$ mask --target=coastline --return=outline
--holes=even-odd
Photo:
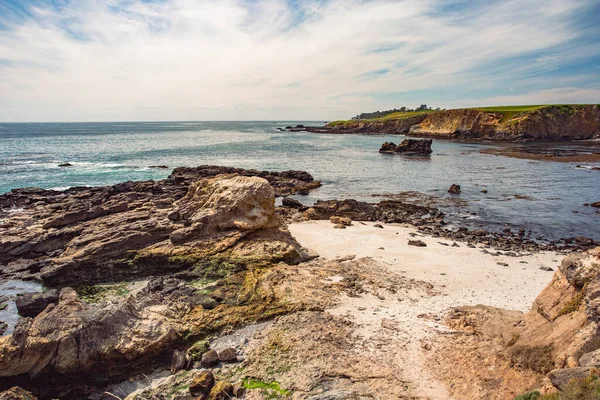
[[[2,214],[0,244],[0,281],[37,281],[45,286],[22,293],[0,293],[0,300],[10,314],[8,334],[0,337],[0,390],[20,385],[41,399],[102,397],[104,390],[129,400],[140,400],[166,393],[176,394],[178,399],[192,400],[199,390],[221,391],[219,396],[258,398],[272,397],[317,398],[321,395],[349,398],[377,393],[384,398],[430,399],[471,398],[456,395],[451,374],[439,374],[447,364],[430,367],[436,356],[459,357],[448,340],[472,335],[447,321],[464,307],[486,307],[503,316],[503,320],[525,319],[533,302],[562,275],[559,263],[564,254],[578,257],[597,243],[582,236],[558,243],[538,244],[524,228],[500,233],[445,226],[444,214],[430,204],[422,204],[409,193],[375,203],[346,200],[319,201],[307,207],[290,196],[315,190],[322,184],[305,171],[272,172],[206,165],[194,168],[176,168],[166,180],[129,182],[110,186],[70,189],[63,192],[26,188],[0,196],[0,206],[20,207],[21,211]],[[503,399],[540,386],[544,375],[517,372],[512,366],[506,371],[519,377],[520,383],[501,388],[491,399]],[[566,317],[582,316],[569,307]],[[275,197],[283,197],[282,206],[276,207]],[[578,291],[559,291],[562,297]]]

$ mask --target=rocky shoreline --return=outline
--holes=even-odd
[[[600,137],[600,105],[557,105],[542,107],[538,109],[508,116],[499,112],[482,111],[475,109],[465,109],[445,110],[395,118],[381,118],[369,120],[336,121],[323,127],[312,127],[298,126],[287,130],[294,132],[301,131],[334,134],[400,134],[409,136],[477,142],[481,141],[502,142],[537,141],[560,141],[596,139]]]
[[[225,399],[233,397],[244,398],[247,390],[262,399],[269,393],[285,398],[289,393],[269,379],[268,369],[279,363],[284,343],[279,328],[297,329],[311,323],[328,329],[341,341],[324,343],[343,352],[352,345],[342,339],[348,324],[323,312],[338,303],[340,296],[356,297],[378,285],[395,292],[406,286],[427,292],[431,285],[399,277],[378,277],[377,266],[369,267],[369,261],[325,260],[299,243],[287,228],[286,221],[332,220],[340,230],[362,221],[374,223],[374,229],[384,229],[383,224],[408,224],[429,237],[445,238],[488,253],[494,248],[498,256],[521,257],[538,251],[581,251],[596,246],[594,240],[580,237],[554,244],[542,244],[529,238],[525,231],[493,233],[482,230],[446,230],[443,213],[434,207],[387,199],[376,204],[349,200],[320,201],[309,207],[285,196],[307,193],[321,184],[305,171],[270,172],[211,166],[176,169],[163,181],[127,182],[107,187],[73,188],[62,192],[32,188],[17,189],[0,196],[0,210],[23,209],[19,212],[2,211],[0,215],[0,283],[18,280],[41,282],[47,290],[0,301],[14,302],[21,317],[10,335],[0,336],[0,390],[20,385],[41,399],[60,398],[115,398],[108,388],[122,381],[144,382],[147,374],[166,368],[171,374],[124,392],[128,399],[162,398],[192,399],[198,398]],[[219,346],[219,337],[258,322],[271,321],[283,315],[282,325],[273,326],[267,342],[260,342],[246,362],[240,346]],[[290,384],[301,398],[319,398],[315,387],[324,388],[323,375],[315,380],[297,371],[298,381]],[[342,365],[336,370],[326,352],[311,355],[322,373],[338,377],[349,373]],[[387,389],[393,398],[410,395],[403,388]],[[339,276],[342,284],[323,285],[323,279]],[[275,207],[275,197],[285,197],[281,207]]]

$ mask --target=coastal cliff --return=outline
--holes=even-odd
[[[476,109],[456,109],[405,115],[400,113],[381,118],[366,120],[336,121],[327,125],[328,133],[401,134],[412,136],[422,136],[446,139],[507,141],[546,140],[573,140],[592,139],[600,137],[600,105],[550,105],[545,106],[511,107],[495,107]]]

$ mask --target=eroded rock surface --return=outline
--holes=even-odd
[[[260,242],[263,249],[256,253],[271,259],[273,255],[291,262],[301,260],[293,247],[298,247],[288,235],[274,240],[263,240],[252,235],[277,237],[280,224],[274,212],[273,197],[318,185],[309,174],[299,171],[275,173],[206,166],[195,168],[179,168],[165,181],[127,182],[109,187],[87,188],[75,188],[60,192],[31,189],[15,190],[0,197],[0,208],[25,207],[23,212],[4,215],[0,240],[0,278],[37,278],[50,285],[63,285],[86,281],[98,282],[136,276],[147,276],[167,270],[174,271],[185,269],[200,261],[227,251],[233,256],[246,257],[252,254],[252,247]],[[259,175],[264,175],[277,185],[275,189]]]
[[[512,397],[536,388],[546,391],[561,390],[574,378],[584,379],[589,375],[596,358],[595,354],[600,345],[600,304],[598,299],[600,291],[600,248],[586,252],[571,254],[565,258],[550,283],[535,300],[530,311],[526,314],[484,306],[460,307],[450,313],[448,323],[450,327],[470,334],[444,338],[437,347],[431,365],[439,363],[441,376],[448,382],[453,382],[452,393],[459,398],[482,398],[499,399]],[[494,388],[485,386],[490,381],[496,381]]]
[[[0,337],[0,388],[22,383],[42,398],[80,398],[99,386],[125,378],[136,371],[147,371],[159,365],[176,366],[175,371],[187,368],[191,361],[185,351],[187,338],[200,336],[304,308],[303,304],[276,286],[286,266],[310,259],[309,254],[292,238],[275,209],[276,190],[262,177],[227,174],[190,182],[133,182],[102,188],[79,189],[64,193],[37,191],[27,200],[18,190],[2,198],[22,199],[25,210],[4,219],[0,241],[1,276],[40,279],[48,286],[63,289],[25,296],[18,300],[22,317],[11,336]],[[298,182],[309,179],[306,173],[290,172],[288,176],[270,175],[289,190]]]

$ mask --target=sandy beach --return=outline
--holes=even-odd
[[[444,315],[451,307],[480,304],[527,312],[535,298],[552,279],[553,272],[541,270],[540,266],[556,268],[563,256],[547,252],[516,257],[495,255],[496,251],[482,247],[470,248],[464,243],[458,243],[458,247],[452,247],[453,242],[420,235],[413,226],[385,225],[381,228],[373,227],[374,223],[355,222],[346,229],[334,229],[330,221],[311,221],[291,224],[289,228],[294,237],[304,246],[316,251],[322,258],[336,259],[352,257],[371,259],[382,272],[430,283],[432,288],[424,292],[422,288],[408,289],[403,293],[391,293],[383,291],[375,295],[369,293],[359,297],[343,297],[340,303],[328,312],[336,316],[348,318],[357,326],[355,333],[363,349],[374,348],[383,340],[388,352],[392,350],[396,358],[401,358],[402,378],[411,383],[411,394],[431,399],[446,399],[451,398],[443,384],[432,376],[425,366],[424,356],[436,334],[450,332],[441,322]],[[428,247],[408,246],[408,240],[422,240]]]

